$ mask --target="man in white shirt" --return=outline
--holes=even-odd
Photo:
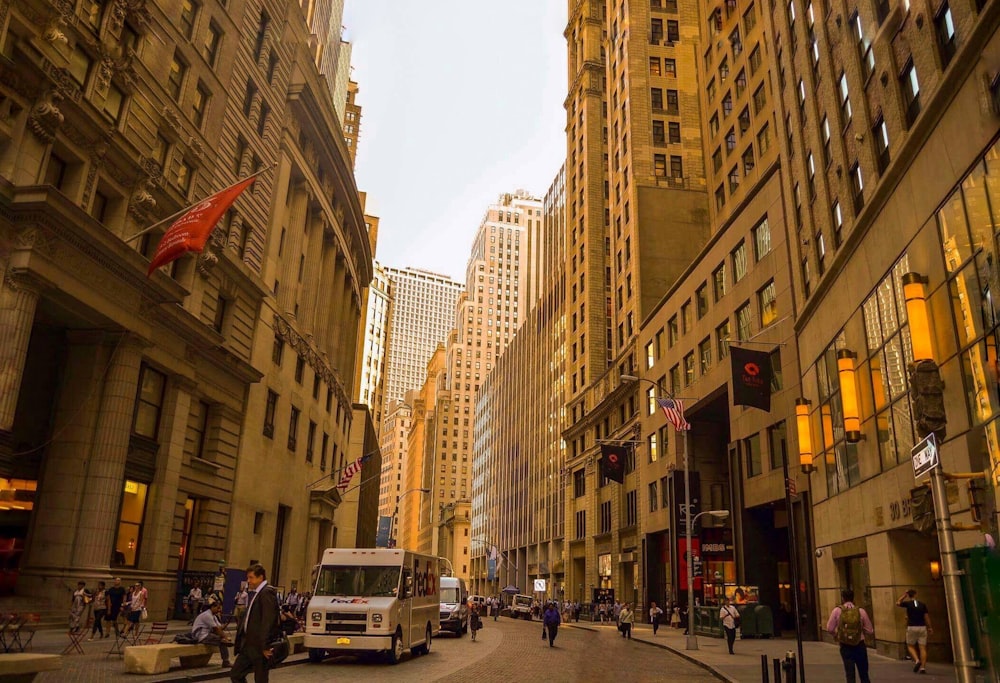
[[[218,618],[222,610],[222,604],[210,597],[208,604],[209,608],[198,615],[194,621],[192,635],[200,644],[218,645],[224,669],[231,666],[229,658],[229,641]]]

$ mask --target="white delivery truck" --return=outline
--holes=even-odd
[[[417,655],[430,652],[432,636],[440,630],[439,559],[435,557],[398,549],[362,549],[336,548],[325,550],[319,567],[312,597],[307,608],[304,643],[309,652],[310,661],[317,662],[329,655],[383,653],[391,664],[397,663],[407,648]]]

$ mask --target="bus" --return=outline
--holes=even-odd
[[[406,649],[416,655],[429,653],[433,635],[440,630],[439,558],[400,549],[366,549],[334,548],[325,550],[317,574],[312,597],[306,611],[304,643],[311,662],[318,662],[329,656],[381,653],[392,664],[398,663]]]

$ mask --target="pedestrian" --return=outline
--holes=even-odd
[[[913,671],[926,675],[927,649],[927,636],[933,631],[927,605],[916,598],[916,590],[910,589],[897,601],[897,605],[906,610],[907,618],[906,641],[907,648],[914,662]]]
[[[199,583],[195,583],[190,590],[187,597],[187,607],[191,616],[187,624],[193,624],[196,617],[200,614],[203,600],[203,594]]]
[[[475,642],[478,630],[482,627],[482,620],[479,611],[478,604],[473,603],[470,615],[469,616],[469,628],[471,632],[471,640]]]
[[[625,603],[621,605],[619,616],[619,621],[622,637],[626,639],[631,639],[631,632],[634,619],[634,613],[630,607],[629,603]]]
[[[122,586],[120,577],[115,577],[112,585],[106,592],[107,607],[106,608],[106,619],[111,623],[116,635],[119,631],[119,618],[126,595],[126,589]]]
[[[78,581],[76,590],[72,592],[69,616],[69,627],[72,632],[79,632],[86,624],[85,615],[91,599],[91,594],[87,590],[85,581]]]
[[[230,668],[229,649],[230,642],[219,620],[219,615],[222,611],[222,604],[213,597],[210,597],[207,602],[208,608],[199,614],[194,621],[192,635],[199,644],[218,645],[223,668]]]
[[[554,604],[550,604],[543,615],[543,621],[547,634],[549,646],[554,648],[554,642],[556,638],[559,626],[561,622],[559,611]]]
[[[656,605],[658,604],[653,600],[649,609],[649,618],[653,628],[653,635],[655,636],[658,630],[661,617],[664,611]]]
[[[501,602],[498,596],[493,599],[494,601],[493,618],[495,622],[498,621],[498,617],[500,616],[501,608]]]
[[[719,616],[725,631],[726,638],[729,654],[734,654],[734,645],[736,634],[736,630],[740,623],[741,617],[737,608],[731,604],[728,597],[723,596]]]
[[[680,610],[679,606],[674,606],[671,611],[670,626],[675,629],[680,628],[681,624]]]
[[[248,596],[246,585],[244,582],[237,593],[235,600],[234,615],[237,623],[241,622],[246,611]]]
[[[613,607],[613,615],[616,626],[620,626],[620,614],[622,607],[621,603],[616,600]]]
[[[827,625],[827,630],[839,644],[841,657],[844,665],[847,683],[856,683],[855,667],[862,683],[870,683],[867,649],[865,635],[874,635],[872,623],[866,611],[853,603],[855,592],[851,589],[844,589],[841,593],[843,603],[832,610]]]
[[[93,623],[91,635],[87,641],[93,641],[95,634],[100,633],[100,639],[106,637],[103,627],[103,623],[107,609],[106,588],[105,582],[100,581],[96,592],[93,599]]]
[[[578,601],[574,601],[574,618],[575,622],[579,622],[581,610],[581,603]]]
[[[274,588],[267,584],[265,570],[262,565],[256,564],[247,569],[248,604],[245,616],[238,626],[235,649],[237,656],[230,673],[231,680],[235,683],[245,683],[247,674],[253,672],[255,683],[269,683],[268,659],[272,653],[270,646],[280,635],[278,599]]]
[[[131,632],[139,630],[139,623],[142,618],[146,608],[146,596],[148,596],[148,592],[144,594],[145,589],[140,581],[133,586],[129,597],[126,628],[123,633],[127,635]]]

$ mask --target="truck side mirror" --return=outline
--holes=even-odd
[[[406,598],[412,597],[413,593],[413,578],[411,575],[407,575],[405,579],[405,585],[404,589]]]

